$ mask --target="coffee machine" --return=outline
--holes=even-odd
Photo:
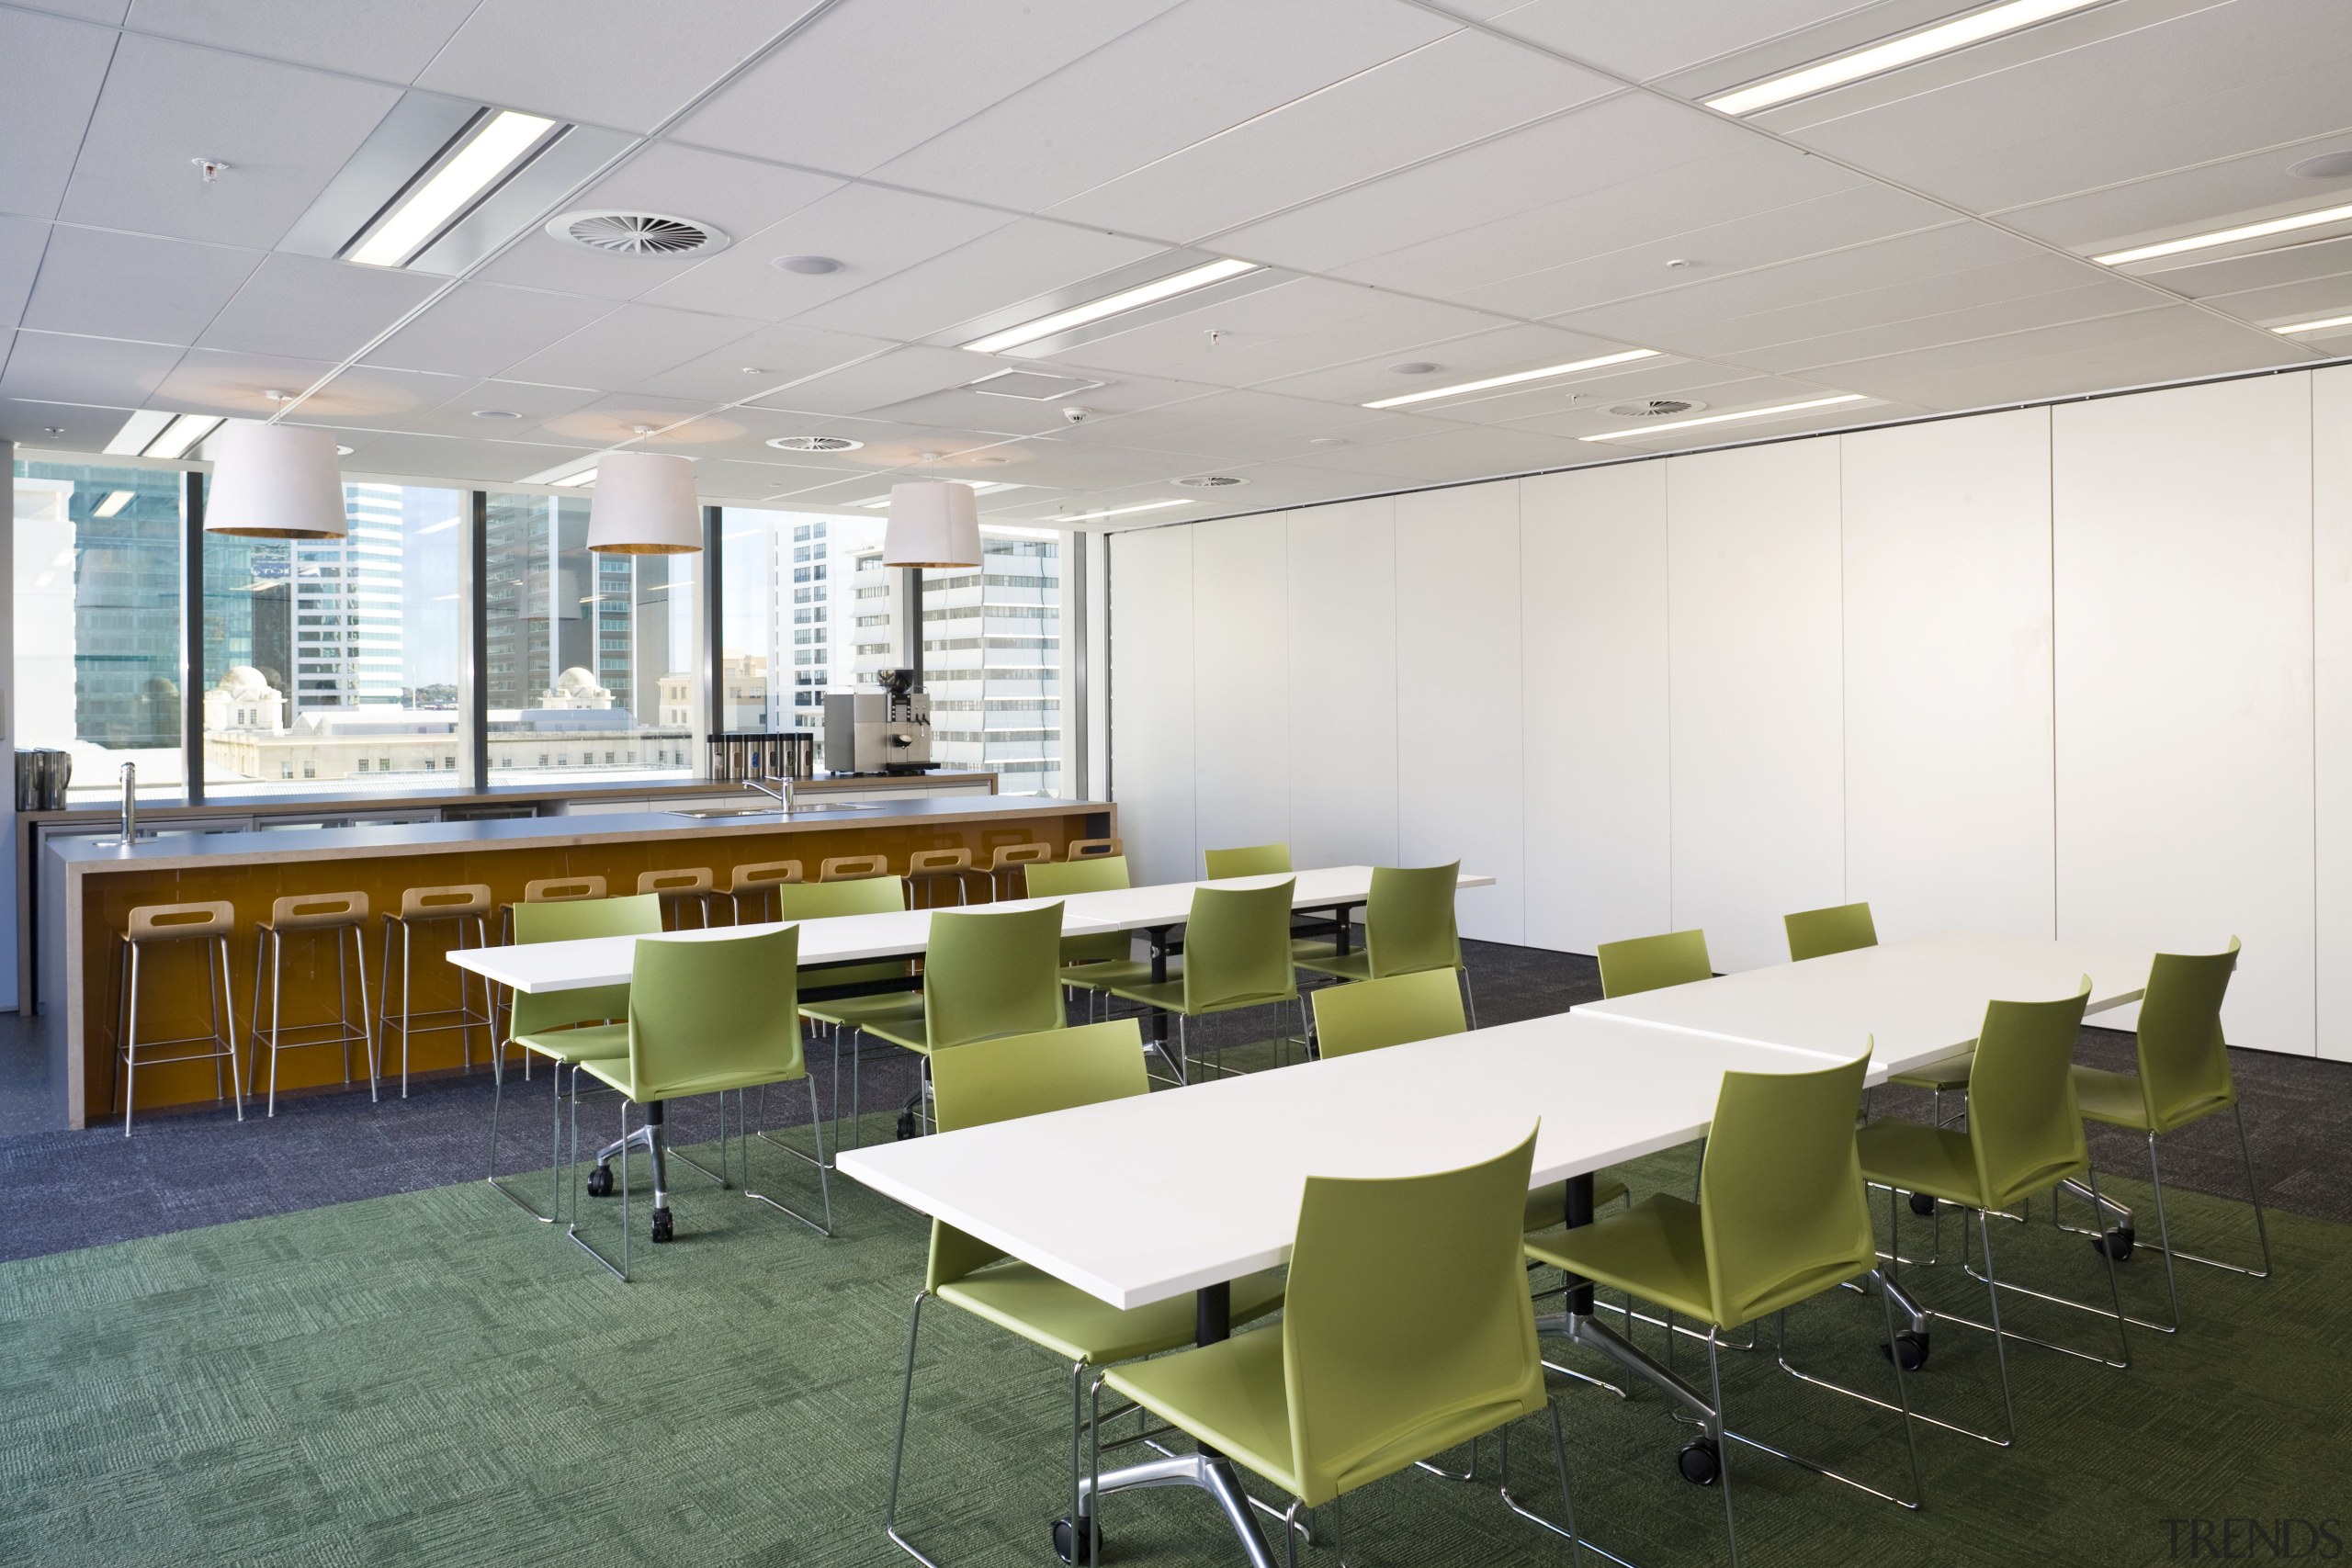
[[[828,771],[832,773],[913,773],[933,769],[929,694],[916,689],[916,671],[900,667],[874,672],[881,692],[828,693],[825,696],[825,748]]]

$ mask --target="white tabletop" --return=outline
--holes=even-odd
[[[1801,962],[1750,970],[1577,1007],[1575,1012],[1824,1052],[1859,1054],[1866,1039],[1875,1038],[1871,1082],[1951,1056],[1975,1042],[1988,999],[2044,1000],[2071,996],[2086,974],[2092,980],[2089,1013],[2136,1001],[2144,988],[2154,954],[2148,950],[1971,933],[1887,943]]]
[[[1537,1187],[1691,1140],[1708,1129],[1724,1070],[1816,1071],[1833,1059],[1813,1052],[1688,1033],[1580,1014],[1560,1015],[842,1154],[839,1168],[870,1188],[959,1228],[1117,1307],[1145,1305],[1285,1261],[1306,1176],[1388,1177],[1449,1169],[1496,1156],[1542,1122],[1532,1179]],[[1177,1192],[1179,1201],[1138,1201],[1142,1190]]]
[[[527,995],[622,983],[630,979],[635,937],[613,937],[456,951],[448,954],[451,962]],[[1180,924],[1188,915],[1196,887],[1251,887],[1279,883],[1284,876],[1269,875],[1136,887],[1069,896],[1063,899],[1063,931],[1071,937]],[[932,909],[835,917],[801,921],[799,961],[803,966],[916,955],[926,949]],[[1311,908],[1367,899],[1373,867],[1346,865],[1295,873],[1294,908]],[[784,929],[786,922],[685,931],[675,934],[693,941]],[[981,909],[1031,908],[1053,900],[1035,899],[973,907]],[[1491,886],[1494,877],[1464,873],[1458,883],[1463,887]]]

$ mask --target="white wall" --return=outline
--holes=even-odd
[[[1583,953],[1611,938],[1702,925],[1719,969],[1781,962],[1785,911],[1868,898],[1885,938],[1976,929],[2211,951],[2235,931],[2247,944],[2226,1021],[2233,1043],[2352,1059],[2352,367],[1759,446],[1122,536],[1114,547],[1114,766],[1124,829],[1153,878],[1192,875],[1200,845],[1276,837],[1282,802],[1298,864],[1460,859],[1501,882],[1461,900],[1464,933]]]

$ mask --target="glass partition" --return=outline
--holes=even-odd
[[[183,475],[173,469],[17,462],[14,514],[16,737],[18,748],[61,750],[72,759],[68,802],[96,806],[119,797],[121,763],[135,762],[141,795],[177,795],[185,784],[181,743],[185,705],[180,682],[183,639]]]

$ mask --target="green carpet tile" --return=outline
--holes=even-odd
[[[477,1182],[17,1261],[0,1268],[0,1557],[10,1562],[108,1565],[881,1564],[902,1562],[879,1524],[907,1310],[922,1272],[926,1223],[849,1181],[836,1182],[833,1241],[682,1172],[675,1245],[638,1249],[638,1281],[626,1285]],[[2010,1353],[2021,1440],[2014,1452],[1923,1431],[1928,1510],[1911,1515],[1744,1450],[1733,1450],[1745,1558],[1750,1564],[2136,1564],[2188,1560],[2196,1519],[2329,1519],[2345,1507],[2342,1435],[2352,1416],[2340,1347],[2352,1325],[2352,1232],[2281,1213],[2271,1224],[2280,1273],[2267,1283],[2186,1269],[2187,1332],[2135,1335],[2128,1373],[2019,1346]],[[1004,1334],[935,1304],[927,1315],[903,1519],[948,1564],[1046,1563],[1067,1450],[1063,1372]],[[1673,1460],[1687,1431],[1646,1389],[1627,1401],[1558,1379],[1580,1522],[1599,1542],[1647,1566],[1724,1561],[1719,1495],[1679,1481]],[[1493,1489],[1408,1472],[1350,1498],[1343,1519],[1351,1562],[1452,1568],[1568,1562],[1566,1544],[1503,1511]],[[1887,1482],[1901,1476],[1895,1422],[1792,1381],[1762,1351],[1725,1353],[1734,1424]],[[1205,1495],[1172,1489],[1111,1497],[1105,1517],[1112,1563],[1231,1564],[1240,1558]],[[1891,1393],[1876,1297],[1839,1292],[1791,1314],[1791,1354],[1804,1366]],[[2106,1290],[2099,1259],[2036,1209],[2031,1224],[1996,1224],[2003,1269],[2079,1294]],[[1948,1415],[1995,1420],[1990,1341],[1943,1325],[1914,1396]],[[2192,1239],[2250,1247],[2243,1209],[2184,1194],[2177,1217]],[[1945,1220],[1946,1265],[1907,1272],[1931,1302],[1981,1311],[1982,1294],[1952,1264],[1961,1225]],[[2100,1344],[2098,1319],[2017,1303],[2012,1325]],[[1132,1171],[1137,1224],[1186,1199],[1182,1171]],[[1555,1503],[1538,1428],[1510,1452],[1521,1495]],[[2161,1303],[2161,1260],[2144,1252],[2124,1268],[2127,1300],[2143,1310]],[[1637,1189],[1688,1189],[1686,1150],[1634,1168]],[[800,1190],[807,1168],[761,1149],[758,1168],[779,1193]],[[615,1239],[616,1202],[590,1206],[603,1239]],[[1905,1219],[1906,1251],[1928,1247],[1927,1224]],[[1684,1343],[1679,1364],[1703,1376],[1703,1353]]]

